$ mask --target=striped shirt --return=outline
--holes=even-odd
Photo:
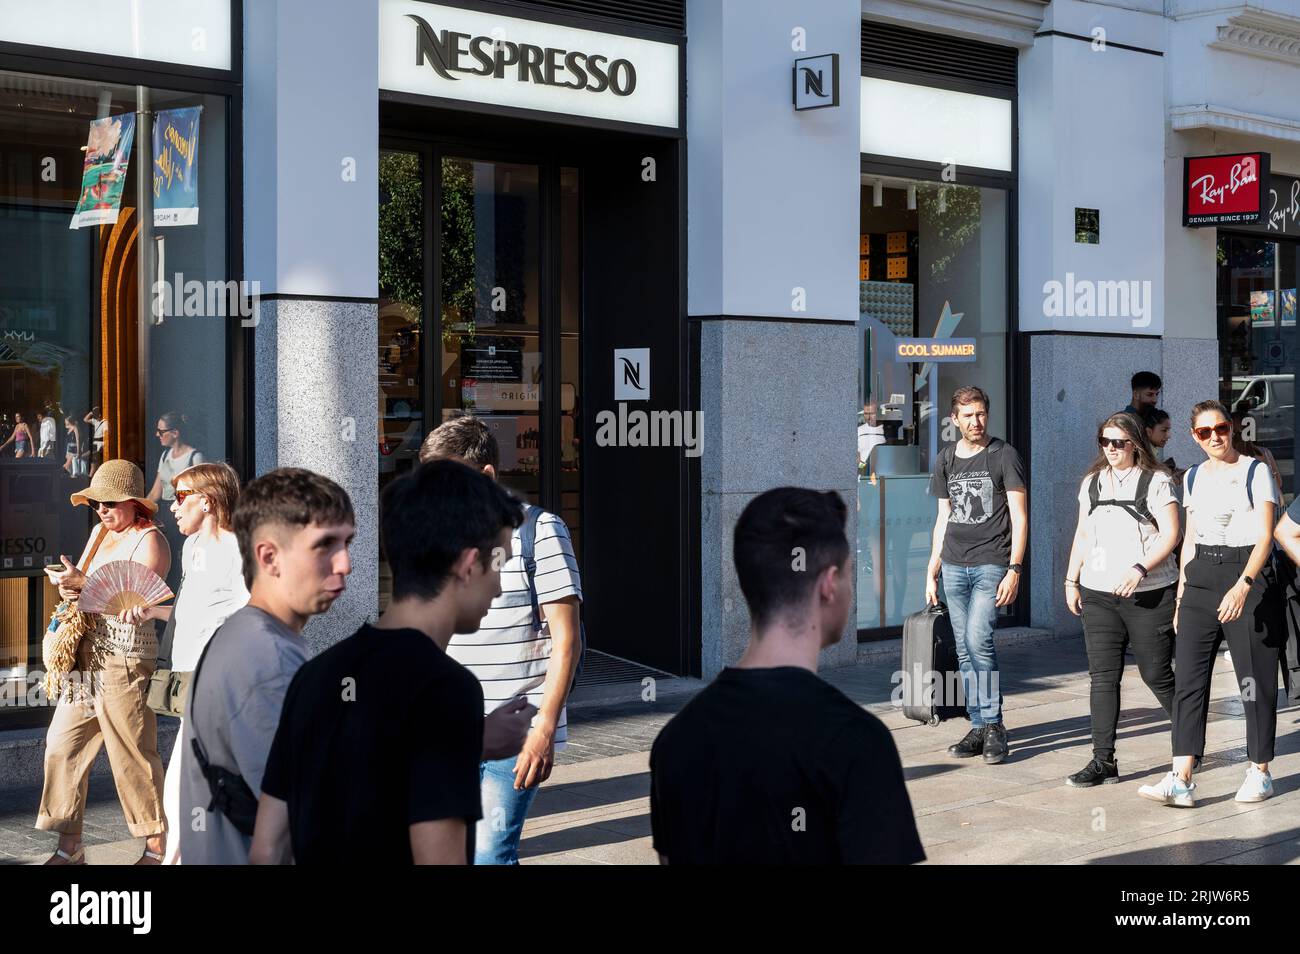
[[[453,635],[446,653],[471,671],[481,681],[486,714],[514,696],[526,693],[530,702],[540,708],[552,645],[548,624],[543,618],[541,631],[534,630],[528,584],[520,549],[520,535],[517,527],[512,534],[512,557],[501,569],[501,593],[492,603],[477,633]],[[535,543],[535,584],[540,606],[572,596],[582,599],[581,580],[569,532],[561,517],[545,511],[537,519]],[[567,745],[567,709],[561,710],[554,739],[557,751]]]

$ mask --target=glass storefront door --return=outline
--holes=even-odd
[[[579,187],[577,169],[470,155],[435,147],[389,148],[381,151],[380,242],[380,488],[416,463],[423,438],[435,424],[464,413],[480,416],[496,435],[501,457],[499,480],[521,498],[563,516],[581,558],[581,505],[579,461],[580,323]],[[388,576],[381,567],[381,606],[387,602]],[[432,227],[426,229],[425,210],[432,210]]]
[[[1238,420],[1244,439],[1270,451],[1277,463],[1285,501],[1289,503],[1294,495],[1295,421],[1294,388],[1297,300],[1297,276],[1300,271],[1300,242],[1272,241],[1262,238],[1222,234],[1218,237],[1218,326],[1220,346],[1220,397]]]
[[[991,396],[989,433],[1008,438],[1007,375],[1008,298],[1007,294],[1008,204],[1006,191],[868,175],[862,177],[859,249],[859,387],[857,455],[858,469],[857,627],[865,634],[884,635],[924,605],[925,576],[937,506],[929,491],[929,473],[940,449],[961,437],[949,414],[951,393],[961,385],[977,385]],[[925,363],[898,357],[897,344],[904,338],[972,340],[976,346],[970,360]]]

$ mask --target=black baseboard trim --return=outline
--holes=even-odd
[[[857,327],[857,320],[829,319],[822,319],[807,317],[784,317],[762,316],[734,315],[690,315],[687,320],[698,322],[732,321],[765,322],[785,324],[806,324],[830,326],[842,326]]]
[[[380,300],[376,298],[337,296],[320,296],[280,293],[273,293],[257,296],[258,301],[284,301],[321,302],[378,305]]]

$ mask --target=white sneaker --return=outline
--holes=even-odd
[[[1271,776],[1267,771],[1262,771],[1252,764],[1248,769],[1245,780],[1236,794],[1235,800],[1239,802],[1259,802],[1267,799],[1273,795],[1273,785]]]
[[[1196,804],[1193,793],[1196,787],[1195,783],[1186,783],[1173,772],[1168,772],[1159,784],[1142,786],[1139,790],[1139,795],[1148,799],[1177,807],[1191,808]]]

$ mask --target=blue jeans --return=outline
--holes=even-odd
[[[518,865],[518,845],[528,810],[539,786],[521,790],[514,789],[514,777],[515,756],[499,760],[485,761],[480,764],[481,796],[483,818],[476,824],[475,865]]]
[[[973,728],[1001,722],[1002,695],[998,684],[997,665],[993,634],[997,616],[996,589],[1008,570],[1006,565],[959,566],[944,564],[942,568],[943,588],[953,630],[967,708]]]

